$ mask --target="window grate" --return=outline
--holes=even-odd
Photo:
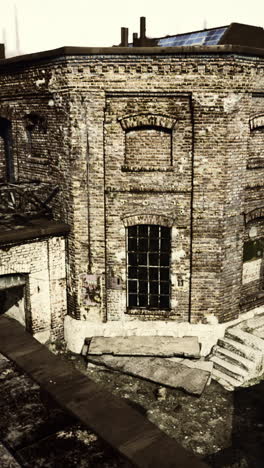
[[[129,308],[162,309],[170,309],[170,264],[171,242],[171,229],[166,227],[155,225],[144,225],[133,225],[127,228],[127,295],[128,293],[127,303]]]

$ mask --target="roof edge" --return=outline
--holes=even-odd
[[[16,65],[45,60],[54,59],[61,57],[84,55],[157,55],[173,55],[196,54],[234,54],[247,55],[264,56],[264,48],[260,48],[226,44],[221,45],[213,45],[209,46],[199,45],[188,46],[166,47],[105,47],[101,48],[95,47],[81,47],[67,46],[59,48],[31,54],[22,55],[0,60],[0,67],[14,64]]]

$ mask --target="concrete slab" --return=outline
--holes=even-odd
[[[199,360],[180,358],[168,358],[173,362],[179,362],[191,368],[200,369],[206,371],[210,373],[210,376],[208,380],[207,385],[210,385],[211,381],[211,375],[213,368],[213,362],[209,361],[205,361],[204,359],[197,359]]]
[[[184,390],[189,393],[197,395],[201,395],[210,377],[210,372],[199,369],[191,368],[181,363],[173,362],[169,359],[164,358],[150,357],[112,356],[111,355],[95,356],[87,356],[88,361],[94,364],[103,365],[109,368],[116,370],[154,382],[163,385],[174,388],[179,388]]]
[[[156,336],[129,336],[127,337],[93,337],[90,342],[88,351],[88,355],[97,355],[110,354],[118,356],[161,356],[165,357],[182,356],[200,358],[200,346],[197,337],[185,337],[179,338],[164,336],[166,337]]]

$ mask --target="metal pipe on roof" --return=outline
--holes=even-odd
[[[133,33],[133,46],[135,46],[135,42],[137,41],[138,37],[138,33]]]
[[[140,17],[140,38],[145,38],[146,36],[146,17]]]
[[[121,30],[121,42],[120,46],[124,47],[128,47],[128,28],[122,27]]]

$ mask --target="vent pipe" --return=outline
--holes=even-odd
[[[122,27],[121,30],[121,42],[120,46],[123,47],[128,47],[128,35],[129,33],[128,28]]]
[[[142,39],[146,38],[146,18],[144,17],[140,17],[140,39]]]

